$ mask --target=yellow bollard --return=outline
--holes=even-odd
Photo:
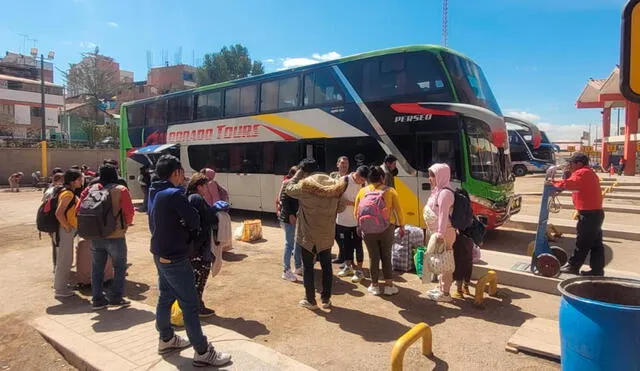
[[[474,304],[479,306],[483,304],[484,298],[484,294],[487,283],[489,286],[489,294],[492,296],[496,295],[497,291],[497,275],[495,271],[489,270],[487,274],[479,279],[476,285],[475,291],[475,295]]]
[[[46,139],[45,141],[41,141],[41,159],[42,177],[47,178],[47,173],[48,175],[47,168],[47,144]]]
[[[421,322],[403,335],[395,342],[391,355],[391,371],[403,371],[403,363],[404,355],[409,346],[410,346],[420,338],[422,338],[422,354],[428,356],[432,355],[432,333],[430,328],[426,323]]]

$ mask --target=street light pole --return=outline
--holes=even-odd
[[[40,111],[41,117],[41,140],[46,142],[46,128],[45,105],[45,94],[44,71],[44,58],[42,53],[41,55],[40,65],[41,85],[41,113]]]

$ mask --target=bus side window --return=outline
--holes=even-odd
[[[316,105],[320,105],[340,102],[344,101],[344,93],[341,86],[338,83],[330,69],[324,69],[305,75],[304,83],[304,92],[303,103],[305,106]]]

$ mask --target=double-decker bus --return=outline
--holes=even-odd
[[[555,152],[554,144],[550,143],[545,133],[539,130],[536,125],[527,121],[518,118],[506,116],[505,121],[510,127],[508,131],[511,162],[514,175],[519,177],[529,173],[544,172],[551,166],[556,164]]]
[[[212,85],[123,104],[121,110],[121,157],[129,183],[133,185],[140,165],[133,160],[152,163],[158,154],[169,150],[179,154],[188,174],[209,166],[217,171],[216,180],[228,189],[233,208],[274,212],[276,194],[288,169],[306,157],[315,158],[323,171],[334,171],[338,156],[347,156],[353,168],[359,165],[381,164],[386,153],[398,157],[398,173],[395,184],[401,200],[407,223],[423,227],[422,209],[430,192],[427,170],[432,163],[443,162],[450,164],[454,184],[465,188],[472,196],[474,211],[489,228],[496,228],[520,209],[520,196],[514,195],[506,127],[498,104],[481,69],[470,59],[450,49],[438,46],[419,45],[376,51],[303,67]]]

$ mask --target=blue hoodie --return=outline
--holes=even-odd
[[[182,188],[176,187],[167,181],[153,182],[149,190],[149,226],[152,234],[150,251],[155,255],[171,260],[189,256],[190,250],[190,240],[192,235],[197,232],[200,227],[200,221],[198,213],[189,203]]]

